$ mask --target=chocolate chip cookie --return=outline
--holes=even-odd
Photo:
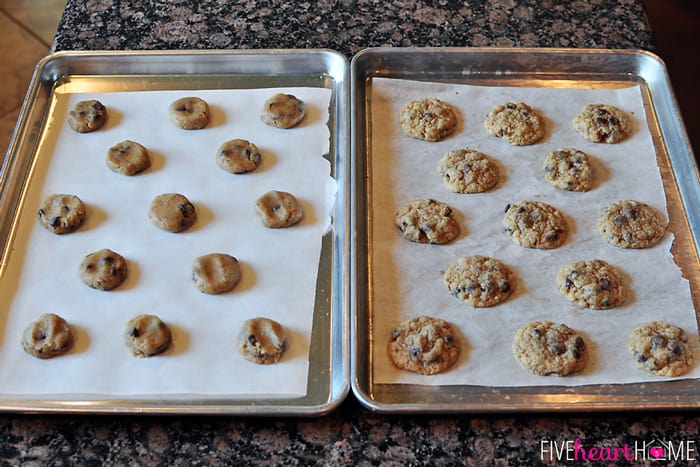
[[[616,307],[624,302],[626,293],[620,273],[613,265],[601,260],[593,260],[591,261],[579,261],[562,266],[556,275],[556,283],[561,293],[568,299],[585,308],[606,309]]]
[[[100,101],[92,99],[78,102],[69,112],[67,120],[70,127],[75,131],[81,133],[85,133],[95,131],[103,127],[107,118],[107,109]]]
[[[267,228],[283,228],[291,226],[298,223],[303,218],[303,209],[293,194],[286,192],[273,190],[258,198],[255,203],[256,213],[258,217]]]
[[[443,244],[452,240],[458,236],[460,231],[458,223],[452,216],[452,209],[444,203],[431,199],[418,199],[408,203],[400,208],[395,214],[395,224],[404,236],[409,240],[420,243]]]
[[[40,224],[49,231],[56,234],[63,234],[72,232],[78,229],[84,221],[86,216],[86,208],[83,202],[78,196],[69,194],[53,194],[42,201],[37,213]]]
[[[493,187],[499,181],[499,170],[495,162],[480,152],[468,148],[450,151],[442,157],[437,166],[437,171],[441,175],[446,186],[449,190],[458,193],[481,193]]]
[[[666,322],[654,321],[635,328],[628,339],[628,350],[634,359],[637,366],[655,375],[671,377],[681,376],[689,371],[693,363],[692,352],[687,342],[687,336],[682,329]]]
[[[198,97],[183,97],[171,103],[169,110],[170,121],[176,126],[185,130],[195,130],[204,128],[209,123],[209,107],[207,102]]]
[[[271,319],[262,317],[257,317],[245,321],[242,326],[238,336],[238,348],[245,359],[257,364],[273,364],[279,361],[287,346],[285,331],[281,324]]]
[[[40,316],[38,320],[27,327],[24,332],[21,341],[21,345],[26,352],[38,358],[45,359],[64,354],[69,350],[73,342],[73,334],[71,328],[63,318],[55,314],[47,313]]]
[[[172,334],[169,327],[155,315],[143,314],[136,316],[128,321],[124,335],[124,342],[135,357],[150,357],[163,352],[170,346],[172,339]]]
[[[541,115],[535,110],[525,103],[521,102],[507,102],[496,107],[488,114],[484,122],[486,129],[494,136],[502,138],[514,145],[520,146],[533,144],[542,139],[545,133],[545,124]]]
[[[457,333],[453,328],[451,324],[441,319],[427,316],[415,318],[401,322],[392,332],[388,346],[388,354],[394,366],[400,369],[411,371],[424,375],[432,375],[443,372],[454,365],[460,355],[460,343]]]
[[[585,340],[571,328],[563,324],[558,324],[548,321],[536,321],[527,324],[519,329],[514,338],[512,349],[515,358],[523,369],[538,376],[565,376],[580,371],[585,366],[587,358]]]
[[[239,263],[237,259],[231,255],[220,253],[212,253],[195,258],[192,268],[192,280],[201,292],[209,294],[219,294],[233,289],[240,280],[241,274]]]
[[[573,123],[574,128],[583,136],[588,140],[599,143],[617,143],[628,137],[632,130],[632,122],[629,116],[622,110],[611,105],[599,104],[591,104],[585,106],[583,110],[574,118]]]
[[[515,287],[515,277],[511,269],[499,260],[487,256],[476,255],[457,259],[445,272],[443,276],[444,281],[450,293],[457,298],[474,307],[489,307],[494,306],[506,300],[511,294]]]
[[[264,103],[260,118],[265,124],[283,129],[292,128],[302,121],[305,115],[305,103],[292,94],[278,93],[270,98]]]
[[[435,98],[423,98],[408,102],[400,112],[400,125],[402,130],[411,137],[431,142],[439,141],[453,133],[457,126],[458,122],[457,116],[455,111],[450,104]]]
[[[563,215],[558,209],[546,203],[536,201],[524,200],[506,206],[503,222],[504,231],[519,245],[527,248],[552,249],[562,245],[568,236],[568,228]]]
[[[262,155],[255,144],[243,139],[235,139],[223,143],[219,148],[217,154],[217,163],[219,167],[228,172],[235,174],[241,174],[255,170],[260,164],[262,159]]]
[[[574,148],[564,148],[549,152],[545,159],[543,166],[544,177],[547,182],[560,189],[570,191],[584,192],[588,191],[592,188],[593,176],[592,167],[587,154]]]
[[[113,171],[128,176],[132,176],[141,172],[147,169],[151,166],[151,162],[149,154],[146,148],[137,142],[126,140],[113,145],[108,151],[106,161],[107,166]]]
[[[197,217],[195,207],[184,195],[177,193],[167,193],[156,196],[153,200],[148,211],[149,218],[155,226],[163,230],[174,233],[182,231],[192,226],[195,222]]]
[[[664,237],[667,223],[663,215],[654,208],[644,203],[633,200],[623,200],[608,205],[600,214],[597,221],[597,228],[604,240],[613,245],[621,248],[636,249],[647,248],[655,245]]]
[[[100,290],[107,291],[114,289],[123,283],[127,276],[127,264],[125,259],[120,254],[108,249],[102,249],[86,255],[80,264],[79,269],[80,278],[89,287]]]

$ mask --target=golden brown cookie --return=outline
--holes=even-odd
[[[400,112],[400,125],[403,131],[410,136],[419,139],[432,142],[439,141],[452,134],[457,126],[458,120],[455,112],[451,105],[436,98],[424,98],[411,101],[404,106]]]
[[[693,362],[692,352],[687,342],[687,336],[683,330],[666,322],[658,321],[653,321],[635,328],[628,339],[628,349],[638,367],[656,375],[672,377],[680,376],[688,372],[692,366]]]
[[[128,321],[124,335],[124,339],[125,343],[135,357],[150,357],[158,354],[166,350],[169,346],[172,340],[172,336],[170,328],[155,315],[142,314],[136,316]]]
[[[511,144],[520,146],[533,144],[542,139],[545,133],[545,126],[544,121],[540,114],[528,105],[522,102],[515,103],[511,102],[507,102],[496,107],[489,113],[484,122],[486,129],[494,136],[503,138]]]
[[[78,229],[84,221],[86,216],[86,207],[80,198],[74,195],[66,194],[53,194],[45,199],[41,204],[37,213],[39,221],[43,227],[55,234],[63,234],[72,232]]]
[[[269,228],[283,228],[291,226],[299,222],[303,216],[303,209],[297,200],[292,194],[285,192],[273,190],[265,194],[256,200],[255,206],[257,215],[264,225]]]
[[[281,324],[271,319],[260,317],[245,320],[243,324],[238,337],[238,346],[239,350],[243,356],[247,360],[257,364],[273,364],[279,361],[287,346],[285,331]]]
[[[460,354],[460,342],[457,334],[450,324],[442,319],[425,316],[402,321],[393,331],[388,346],[389,357],[394,365],[398,368],[418,373],[424,375],[432,375],[443,372],[454,365]]]
[[[22,337],[21,344],[24,350],[28,353],[38,358],[45,359],[64,354],[69,350],[73,342],[73,334],[71,328],[65,320],[56,314],[48,313],[41,315],[37,321],[29,325],[25,330]]]
[[[522,368],[538,376],[565,376],[579,371],[586,365],[587,355],[585,341],[577,332],[563,324],[558,324],[548,321],[536,321],[527,324],[519,329],[514,338],[512,349],[514,356]]]
[[[562,245],[567,238],[568,228],[563,215],[558,209],[546,203],[535,201],[525,200],[510,204],[506,208],[503,223],[504,231],[519,245],[527,248],[552,249]]]
[[[197,217],[195,207],[184,195],[177,193],[167,193],[159,195],[153,199],[148,212],[149,218],[156,227],[169,232],[179,232],[192,226],[195,222]]]
[[[593,173],[591,164],[586,153],[574,148],[564,148],[549,152],[545,159],[543,166],[544,177],[547,182],[560,189],[570,191],[584,192],[589,191],[592,187],[593,177]]]
[[[458,236],[460,231],[458,223],[452,216],[452,209],[444,203],[431,199],[418,199],[408,203],[400,208],[395,215],[395,224],[404,236],[409,240],[420,243],[443,244],[452,240]]]
[[[183,97],[171,103],[169,110],[170,121],[176,126],[185,130],[195,130],[204,128],[209,123],[209,107],[206,101],[197,97]]]
[[[235,174],[241,174],[255,170],[261,164],[262,156],[256,145],[247,140],[239,139],[235,139],[223,143],[219,148],[217,154],[217,163],[219,167],[228,172]]]
[[[292,128],[302,121],[305,115],[305,103],[293,95],[282,93],[277,93],[265,102],[261,114],[261,120],[268,125],[284,129]]]
[[[127,264],[125,259],[117,253],[108,249],[102,249],[85,256],[79,267],[79,272],[81,280],[88,286],[95,289],[106,291],[112,290],[122,284],[127,276]]]
[[[494,306],[506,300],[511,294],[515,287],[515,277],[510,268],[498,260],[487,256],[476,255],[457,259],[445,272],[443,276],[444,281],[450,293],[457,298],[474,307],[489,307]]]
[[[99,129],[103,127],[107,118],[107,109],[99,100],[94,100],[79,101],[69,112],[67,120],[70,127],[75,131],[81,133],[91,132]]]
[[[648,248],[657,244],[665,235],[667,222],[661,213],[654,208],[644,203],[633,200],[623,200],[608,205],[601,213],[597,221],[597,228],[604,240],[613,245],[621,248],[634,249]]]
[[[582,136],[591,141],[601,143],[617,143],[628,137],[632,130],[632,123],[630,118],[625,112],[618,108],[610,105],[600,104],[592,104],[586,106],[573,120],[574,127]]]
[[[590,261],[579,261],[562,266],[556,275],[556,282],[560,291],[566,298],[583,307],[597,309],[607,309],[619,306],[625,301],[626,292],[619,272],[613,265],[601,260],[594,260]]]
[[[441,175],[446,186],[449,190],[458,193],[481,193],[491,188],[498,182],[499,176],[499,170],[497,165],[490,159],[481,152],[466,148],[450,151],[443,156],[439,162],[437,168],[438,173]]]

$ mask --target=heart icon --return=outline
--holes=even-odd
[[[657,459],[663,457],[665,452],[663,447],[653,447],[649,449],[649,452],[650,456]]]

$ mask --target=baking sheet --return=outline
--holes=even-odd
[[[352,388],[362,403],[373,410],[392,412],[427,412],[656,409],[693,407],[698,405],[697,362],[690,379],[623,384],[614,378],[581,385],[567,386],[557,378],[543,378],[521,374],[524,385],[512,386],[505,382],[476,382],[471,378],[459,379],[444,375],[438,384],[388,367],[385,355],[390,324],[385,324],[384,315],[399,307],[420,314],[441,314],[445,308],[459,307],[465,315],[475,312],[446,293],[435,303],[430,295],[413,291],[410,284],[396,287],[387,299],[384,267],[403,268],[386,250],[403,239],[378,226],[377,203],[392,204],[384,219],[390,223],[403,191],[391,191],[403,185],[407,199],[416,194],[444,193],[436,199],[472,197],[468,203],[478,209],[459,210],[458,219],[465,230],[456,243],[469,244],[468,254],[478,254],[477,248],[486,248],[497,257],[507,251],[539,256],[536,261],[545,261],[557,252],[573,259],[571,246],[593,228],[593,239],[598,243],[594,227],[600,203],[595,206],[593,220],[579,221],[558,202],[575,193],[558,193],[536,174],[547,151],[560,143],[553,139],[554,131],[573,132],[569,121],[580,109],[569,110],[566,124],[557,121],[552,110],[568,104],[557,100],[560,91],[634,92],[636,117],[647,115],[637,122],[634,138],[648,130],[644,144],[651,142],[648,158],[656,163],[664,189],[666,207],[670,221],[669,233],[656,251],[641,254],[663,254],[665,264],[674,266],[667,251],[671,248],[676,268],[672,281],[682,292],[682,301],[696,303],[698,286],[697,235],[697,171],[661,60],[647,52],[625,51],[548,49],[380,49],[363,50],[352,61],[354,184],[359,185],[354,198],[355,256],[367,258],[367,265],[358,262],[353,275],[356,316],[353,323]],[[386,140],[403,138],[397,122],[392,132],[373,126],[374,112],[388,103],[375,100],[374,85],[384,79],[418,81],[437,92],[458,85],[501,89],[481,111],[478,98],[461,102],[462,124],[445,145],[457,147],[474,146],[500,162],[520,150],[490,136],[465,135],[465,129],[482,128],[484,115],[495,105],[526,89],[558,95],[530,105],[544,110],[549,132],[543,142],[532,149],[528,175],[536,184],[521,184],[509,193],[516,171],[504,163],[505,180],[490,193],[479,195],[449,195],[434,169],[443,152],[432,144],[413,140],[414,149],[405,159],[433,159],[420,170],[419,178],[434,176],[428,184],[390,182],[388,187],[375,179],[374,157],[389,144]],[[556,205],[565,212],[573,235],[558,252],[525,251],[502,234],[500,226],[501,213],[485,213],[483,196],[502,197],[500,209],[522,194]],[[511,333],[503,361],[494,359],[491,352],[473,347],[468,333],[468,345],[457,366],[486,360],[512,366],[512,373],[522,372],[510,353],[510,339],[521,323],[500,306],[480,311]],[[404,244],[416,247],[406,270],[420,266],[422,257],[433,256],[435,274],[422,274],[416,283],[432,282],[438,289],[444,288],[440,275],[455,259],[440,246]],[[576,323],[589,328],[585,336],[593,341],[592,366],[581,376],[585,379],[611,357],[599,348],[593,310],[580,310],[563,300],[560,309]],[[520,290],[505,304],[531,300],[540,308],[552,307],[550,300],[564,298],[538,288],[514,265]],[[599,178],[593,193],[616,188],[609,184],[614,171],[626,168],[608,164],[606,149],[592,143],[590,147]],[[626,309],[617,310],[631,317],[647,291],[638,288],[637,278],[624,273],[633,293]],[[697,321],[692,312],[681,316],[685,329],[697,342]],[[479,242],[475,238],[485,216],[495,216],[491,229]],[[484,329],[479,319],[461,317],[459,322],[467,331]],[[614,265],[634,252],[612,251],[606,256]],[[643,197],[641,187],[629,184],[635,190],[624,198]],[[538,310],[526,307],[530,317],[545,318]],[[461,99],[455,92],[445,92],[445,100]],[[408,93],[402,93],[401,100],[427,96]],[[663,209],[665,201],[657,197],[650,203]],[[612,357],[625,360],[625,346]],[[495,144],[509,153],[489,149],[488,144]],[[589,143],[570,144],[586,151]],[[626,341],[627,332],[620,332],[616,340]],[[669,307],[662,303],[660,309],[665,317]]]
[[[345,223],[334,208],[345,200],[337,137],[344,132],[343,92],[332,79],[344,80],[342,67],[338,76],[319,74],[312,68],[285,73],[281,64],[293,55],[317,68],[329,57],[313,52],[306,55],[285,53],[175,55],[146,54],[151,74],[155,63],[164,59],[163,75],[115,75],[105,68],[95,75],[60,77],[47,98],[41,140],[35,152],[12,225],[12,241],[6,245],[1,282],[3,302],[2,393],[11,409],[33,404],[41,409],[67,409],[59,402],[91,401],[89,410],[213,412],[316,414],[329,409],[344,396],[342,344],[343,292],[336,279],[343,276],[343,234],[335,229]],[[17,335],[41,312],[52,311],[65,317],[77,332],[75,347],[65,356],[44,361],[22,354]],[[243,319],[266,315],[287,327],[289,346],[278,365],[259,366],[245,361],[234,346]],[[132,357],[121,340],[126,320],[139,313],[156,313],[173,328],[173,345],[164,354],[144,360]],[[191,283],[190,272],[193,259],[208,252],[226,252],[240,259],[243,279],[232,292],[214,296],[202,294]],[[41,199],[52,192],[77,193],[88,205],[88,221],[76,233],[54,236],[37,225],[34,214]],[[128,280],[112,292],[89,290],[78,280],[76,268],[83,255],[106,246],[125,255],[130,269]],[[199,217],[192,229],[176,234],[161,231],[148,222],[147,211],[151,198],[164,192],[182,192],[195,204]],[[294,192],[306,212],[300,224],[288,229],[267,229],[255,218],[254,199],[272,189]],[[273,92],[292,92],[307,103],[307,117],[293,130],[276,129],[260,122],[255,111]],[[253,173],[235,176],[218,168],[214,159],[220,143],[235,138],[250,139],[263,153],[263,164]],[[104,163],[106,149],[125,138],[140,142],[150,150],[154,166],[132,178],[111,172]],[[178,97],[197,94],[209,102],[213,118],[205,130],[181,131],[167,121],[167,105]],[[100,99],[111,111],[106,127],[95,133],[77,134],[66,125],[64,116],[73,103],[88,98]],[[122,65],[132,68],[144,55],[120,55]],[[173,59],[191,72],[174,78]],[[222,58],[239,60],[225,75]],[[82,56],[91,67],[105,57]],[[263,75],[268,67],[276,68],[266,81],[254,73]],[[192,63],[201,63],[201,73],[192,73]],[[218,73],[205,73],[213,65]]]

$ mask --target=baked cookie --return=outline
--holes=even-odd
[[[431,375],[443,372],[454,365],[460,355],[460,342],[457,334],[450,324],[442,319],[424,316],[403,321],[392,332],[388,347],[389,356],[394,366],[400,369],[407,370],[424,375]]]
[[[217,163],[219,167],[228,172],[238,174],[249,172],[255,170],[260,164],[262,156],[256,145],[246,140],[240,139],[235,139],[223,143],[218,150],[217,155]]]
[[[70,127],[75,131],[81,133],[91,132],[100,129],[105,124],[107,117],[107,109],[99,100],[87,100],[78,102],[69,112],[67,120]]]
[[[666,322],[654,321],[635,328],[628,339],[628,350],[634,359],[637,366],[655,375],[671,377],[681,376],[689,371],[693,363],[692,352],[687,342],[687,336],[683,330]]]
[[[303,101],[291,94],[277,93],[265,102],[261,114],[261,120],[268,125],[283,129],[287,129],[295,126],[305,117],[305,105]]]
[[[193,281],[200,291],[209,294],[219,294],[233,289],[239,281],[241,276],[240,267],[237,259],[231,255],[219,253],[213,253],[196,258],[192,267],[192,277]]]
[[[498,260],[487,256],[475,255],[458,259],[446,270],[443,276],[444,281],[450,293],[457,298],[474,307],[489,307],[494,306],[506,300],[514,290],[515,282],[515,277],[510,268]]]
[[[562,245],[567,238],[568,228],[563,215],[558,209],[546,203],[535,201],[525,200],[510,204],[506,207],[503,221],[504,231],[519,245],[527,248],[552,249]]]
[[[21,345],[26,352],[38,358],[44,359],[60,355],[66,353],[70,348],[73,342],[73,336],[71,328],[65,320],[56,314],[48,313],[40,316],[38,320],[27,327],[24,332],[21,341]]]
[[[301,206],[293,195],[286,192],[273,190],[264,194],[264,195],[257,199],[255,205],[256,209],[256,213],[264,225],[269,228],[282,228],[291,226],[299,222],[303,216],[303,210]]]
[[[399,209],[395,216],[395,224],[406,239],[420,243],[443,244],[449,242],[458,236],[460,231],[458,223],[452,216],[452,209],[444,203],[431,199],[418,199],[408,203]]]
[[[563,296],[584,308],[603,309],[614,308],[623,303],[626,295],[621,276],[615,267],[602,260],[593,260],[591,261],[579,261],[562,266],[558,272],[556,278],[557,285]]]
[[[522,368],[538,376],[565,376],[580,371],[585,365],[587,358],[585,340],[572,329],[563,324],[558,324],[548,321],[536,321],[527,324],[519,329],[514,338],[512,349],[514,356]]]
[[[80,278],[89,287],[100,290],[107,291],[111,290],[121,285],[126,278],[128,270],[126,261],[120,254],[108,249],[102,249],[86,255],[80,264],[79,269]]]
[[[586,192],[592,188],[593,176],[592,167],[587,154],[579,150],[572,148],[565,148],[549,152],[545,159],[543,166],[544,176],[545,180],[557,188],[569,191]]]
[[[131,176],[141,172],[147,169],[151,166],[151,162],[149,154],[145,147],[138,143],[129,140],[125,140],[111,147],[108,151],[106,161],[107,166],[113,171],[124,175]]]
[[[419,139],[432,142],[439,141],[452,134],[457,126],[458,120],[456,114],[451,105],[436,98],[424,98],[411,101],[404,106],[400,112],[400,125],[402,129],[407,135]]]
[[[186,229],[192,226],[196,220],[196,213],[194,205],[182,194],[174,193],[167,193],[156,196],[151,203],[148,214],[150,219],[155,226],[166,231],[175,233]]]
[[[633,200],[623,200],[608,205],[599,216],[597,222],[597,228],[603,239],[614,246],[631,249],[638,249],[650,247],[658,243],[665,235],[667,223],[662,214],[654,208],[644,203]]]
[[[170,121],[176,126],[185,130],[195,130],[204,128],[209,123],[209,107],[206,101],[197,97],[183,97],[171,103],[169,110]]]
[[[620,109],[610,105],[598,104],[585,105],[581,113],[576,116],[573,121],[573,126],[582,136],[591,141],[599,143],[616,143],[622,141],[631,133],[632,127],[632,123],[630,118],[625,112]]]
[[[520,146],[533,144],[542,139],[545,133],[545,126],[544,121],[540,114],[528,105],[522,102],[515,103],[511,102],[507,102],[496,107],[488,114],[484,122],[486,129],[494,136],[503,138],[511,144]]]
[[[238,346],[239,350],[245,359],[257,364],[273,364],[278,362],[286,348],[286,341],[285,330],[281,324],[273,320],[261,317],[257,317],[244,321],[238,337]]]
[[[63,234],[73,232],[81,226],[86,216],[86,207],[79,197],[75,195],[65,194],[53,194],[43,200],[37,213],[40,224],[49,231],[56,234]]]
[[[155,315],[143,314],[136,316],[128,321],[124,335],[124,341],[134,356],[139,357],[148,357],[156,355],[166,350],[169,346],[172,340],[172,336],[170,328]]]
[[[470,149],[459,149],[448,152],[442,157],[437,166],[437,171],[441,175],[446,186],[449,190],[458,193],[481,193],[491,188],[498,182],[499,176],[499,170],[497,165],[490,159],[481,152]]]

